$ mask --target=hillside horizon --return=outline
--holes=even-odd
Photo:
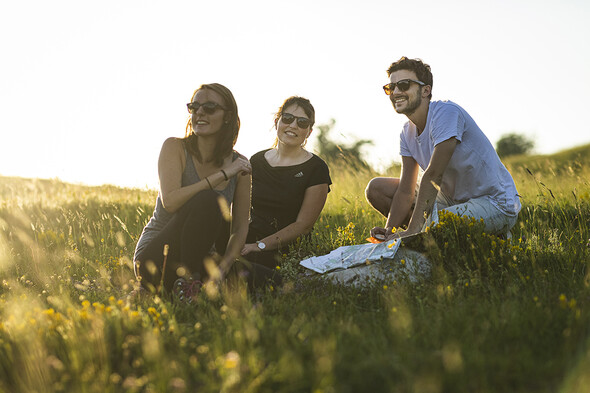
[[[590,166],[590,143],[562,150],[551,154],[529,154],[505,157],[502,161],[508,169],[529,167],[536,168],[546,167],[547,161],[553,161],[551,167],[554,171],[560,168],[567,168],[573,165],[578,168]],[[123,186],[107,183],[96,185],[87,184],[82,182],[63,181],[59,177],[49,178],[44,178],[13,176],[6,176],[0,173],[0,179],[3,183],[7,180],[18,180],[46,182],[54,183],[56,182],[91,188],[102,188],[106,187],[110,188],[135,190],[146,191],[156,191],[156,188],[144,187],[139,187]],[[401,164],[393,161],[392,166]]]

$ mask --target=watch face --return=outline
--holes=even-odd
[[[264,250],[266,246],[265,243],[261,242],[258,242],[257,245],[260,250]]]

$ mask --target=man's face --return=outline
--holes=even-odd
[[[411,83],[410,88],[406,91],[400,91],[397,85],[389,97],[396,112],[408,116],[414,113],[420,105],[422,101],[422,86],[416,83]],[[399,70],[393,72],[390,76],[390,81],[394,83],[405,79],[418,80],[414,71],[406,70]]]

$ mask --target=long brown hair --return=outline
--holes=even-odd
[[[222,166],[225,157],[231,154],[237,140],[240,126],[240,121],[236,102],[234,96],[228,88],[218,83],[202,84],[192,95],[191,102],[193,101],[197,92],[203,89],[209,89],[219,94],[223,99],[225,109],[224,122],[222,127],[217,134],[217,142],[214,149],[212,162],[218,167]],[[192,127],[191,117],[189,117],[187,123],[183,140],[188,152],[196,157],[199,162],[202,162],[202,158],[198,148],[198,139]]]

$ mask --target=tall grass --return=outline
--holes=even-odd
[[[191,305],[175,302],[166,296],[127,297],[135,284],[130,263],[137,238],[152,212],[156,192],[108,187],[86,187],[58,182],[0,177],[0,392],[169,392],[199,391],[206,392],[444,392],[590,392],[590,230],[590,188],[584,165],[568,170],[556,157],[538,165],[508,162],[523,198],[523,208],[511,242],[486,234],[478,222],[448,215],[413,247],[427,254],[433,265],[431,274],[416,281],[406,280],[401,265],[398,274],[360,289],[338,286],[306,274],[297,263],[304,256],[325,253],[340,245],[363,243],[371,227],[383,221],[364,201],[364,187],[374,173],[351,171],[332,163],[333,185],[327,203],[310,240],[299,243],[284,258],[280,269],[287,282],[283,288],[270,288],[249,295],[245,288],[212,288]]]

